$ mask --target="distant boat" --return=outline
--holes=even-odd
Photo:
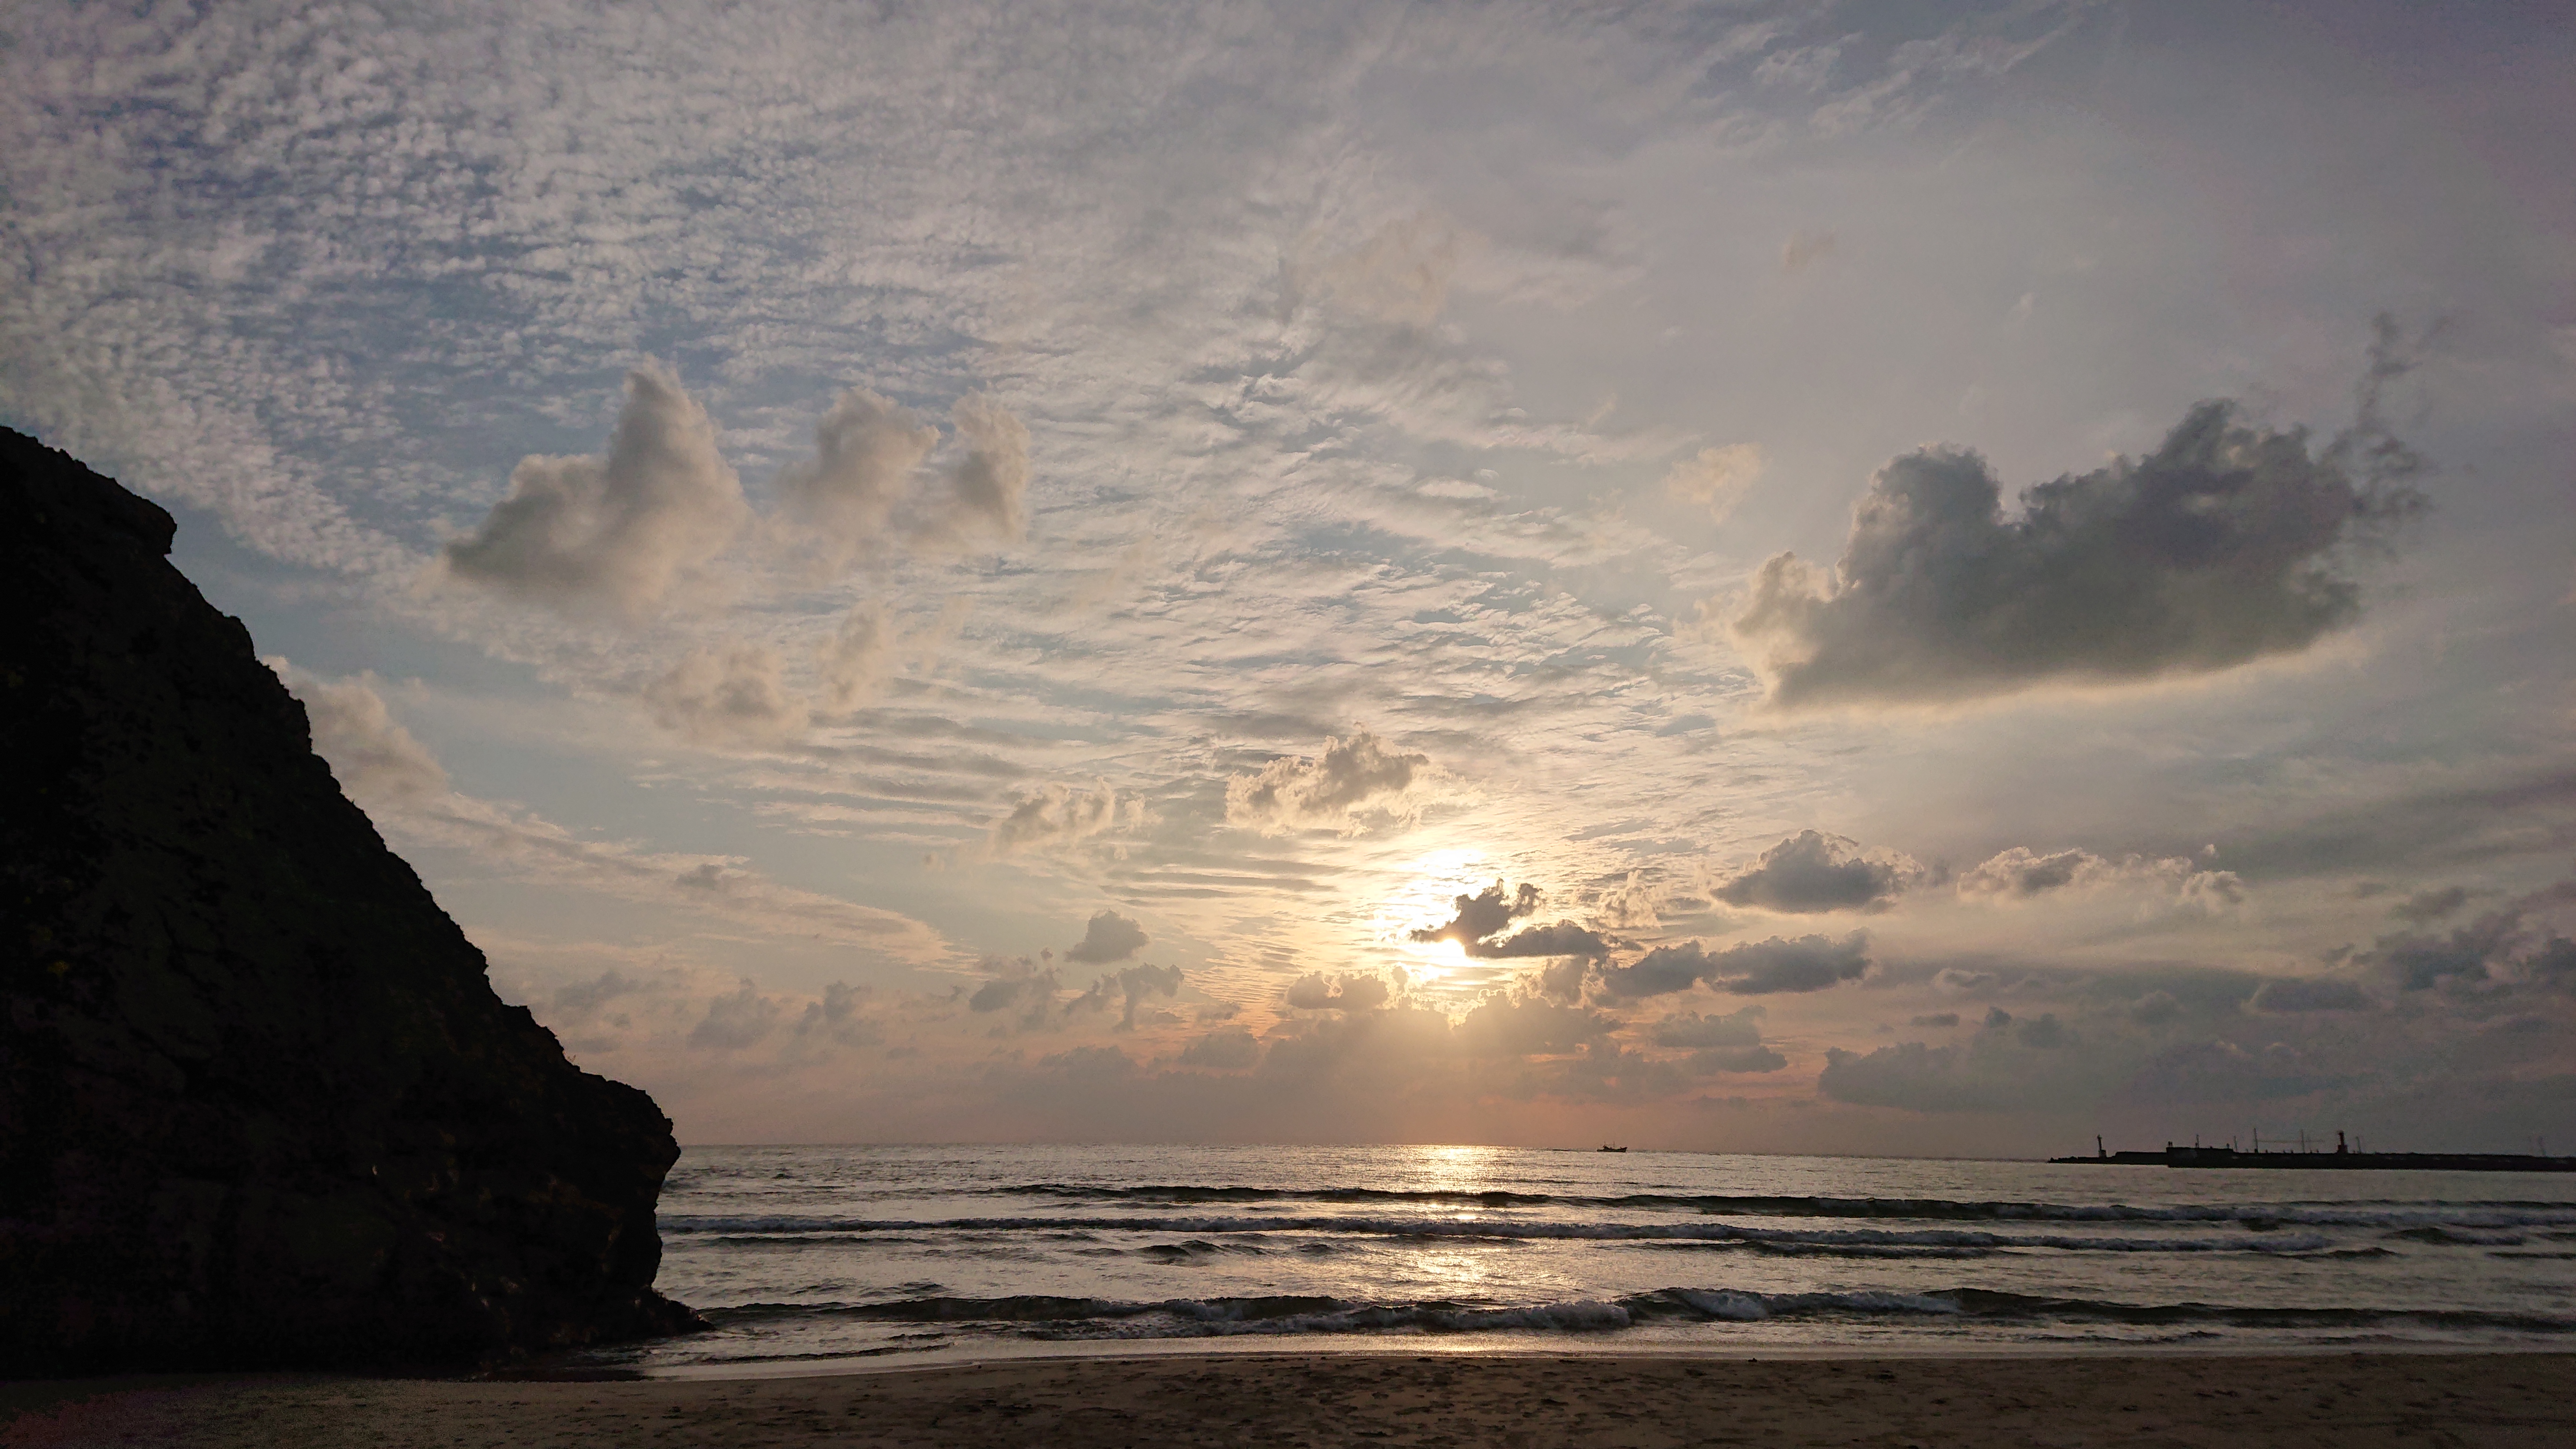
[[[1625,1146],[1616,1146],[1604,1144],[1597,1149],[1601,1152],[1608,1153],[1626,1153],[1629,1149]]]

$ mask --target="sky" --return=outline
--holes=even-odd
[[[289,4],[16,6],[0,33],[0,416],[171,508],[178,563],[301,697],[338,779],[576,1062],[651,1090],[686,1142],[1383,1141],[2005,1156],[2343,1131],[2385,1149],[2576,1147],[2576,194],[2576,30],[2553,5],[2332,3],[1122,4]]]

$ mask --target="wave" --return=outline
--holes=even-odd
[[[826,1316],[916,1323],[981,1324],[1034,1337],[1071,1338],[1378,1332],[1613,1331],[1652,1321],[1739,1323],[1813,1319],[1982,1322],[2004,1324],[2115,1324],[2127,1326],[2336,1330],[2479,1330],[2541,1336],[2576,1333],[2576,1318],[2467,1310],[2244,1307],[2197,1303],[2153,1304],[2038,1296],[1969,1287],[1920,1292],[1878,1290],[1790,1293],[1674,1287],[1608,1300],[1588,1299],[1524,1305],[1491,1305],[1438,1301],[1373,1305],[1305,1295],[1140,1301],[1034,1295],[985,1298],[926,1296],[872,1304],[748,1304],[707,1312],[718,1323]]]
[[[974,1189],[959,1196],[1015,1197],[1159,1206],[1288,1203],[1408,1204],[1436,1208],[1554,1207],[1791,1217],[1995,1221],[2134,1222],[2222,1222],[2308,1226],[2402,1227],[2425,1224],[2483,1228],[2576,1225],[2576,1203],[2524,1200],[2441,1202],[2280,1202],[2225,1204],[2068,1204],[2036,1201],[1798,1195],[1636,1193],[1612,1195],[1559,1194],[1498,1190],[1477,1192],[1346,1187],[1292,1188],[1155,1184],[1121,1187],[1058,1183],[1028,1183]]]
[[[2312,1254],[2334,1245],[2317,1234],[2264,1234],[2255,1236],[2133,1237],[2047,1233],[2007,1233],[1961,1228],[1769,1228],[1717,1222],[1624,1223],[1361,1216],[1300,1216],[1060,1218],[1000,1217],[925,1221],[830,1217],[695,1215],[672,1214],[660,1219],[661,1230],[670,1236],[719,1235],[729,1239],[847,1237],[949,1233],[989,1235],[1032,1234],[1061,1238],[1104,1232],[1165,1234],[1202,1240],[1245,1234],[1300,1233],[1377,1237],[1523,1241],[1569,1240],[1754,1246],[1785,1250],[1922,1249],[1973,1252],[2029,1250],[2138,1253],[2239,1252],[2273,1254]]]

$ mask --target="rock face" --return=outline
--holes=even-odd
[[[655,1197],[677,1151],[669,1122],[644,1092],[576,1069],[550,1033],[490,989],[484,960],[312,753],[306,713],[254,654],[250,636],[167,563],[171,516],[58,452],[0,429],[0,1377],[97,1368],[468,1362],[691,1327],[694,1315],[656,1294]]]

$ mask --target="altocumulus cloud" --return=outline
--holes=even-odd
[[[1415,942],[1456,941],[1470,957],[1493,959],[1545,957],[1581,957],[1595,960],[1608,955],[1609,943],[1602,935],[1567,920],[1528,926],[1506,937],[1498,936],[1512,921],[1533,913],[1541,896],[1535,886],[1524,883],[1508,896],[1502,881],[1477,894],[1454,897],[1455,916],[1448,923],[1412,930],[1408,937]]]
[[[693,651],[678,664],[648,685],[644,696],[658,723],[697,743],[778,744],[803,734],[808,722],[808,709],[784,687],[780,657],[765,645],[739,642]]]
[[[890,400],[860,387],[844,392],[816,425],[816,456],[790,464],[778,476],[776,525],[793,525],[795,545],[810,549],[821,566],[836,572],[883,538],[893,511],[910,490],[914,473],[939,443],[939,432]]]
[[[1139,922],[1116,911],[1105,909],[1094,914],[1087,924],[1084,939],[1065,951],[1066,959],[1085,964],[1104,965],[1131,957],[1150,941],[1150,937]]]
[[[606,614],[635,620],[659,609],[679,584],[725,549],[750,516],[737,477],[718,453],[713,424],[672,373],[656,363],[628,373],[625,399],[605,457],[527,457],[513,471],[510,491],[472,535],[447,544],[437,567],[446,576],[577,614]]]
[[[2298,651],[2358,616],[2360,593],[2345,567],[2349,553],[2423,507],[2423,496],[2403,481],[2412,460],[2378,434],[2356,431],[2315,452],[2303,430],[2274,431],[2246,425],[2228,402],[2196,406],[2152,454],[2027,489],[2021,518],[2003,518],[1998,481],[1979,454],[1952,448],[1927,449],[1893,459],[1872,479],[1833,577],[1784,552],[1766,562],[1728,628],[1762,673],[1776,707],[1956,700],[2008,692],[2050,680],[2117,681],[2218,671],[2264,656]]]
[[[354,800],[394,806],[415,805],[440,798],[448,791],[447,777],[435,757],[395,720],[377,692],[365,680],[327,681],[298,670],[280,656],[263,660],[288,683],[305,706],[311,727],[314,749],[328,761],[344,790]]]

